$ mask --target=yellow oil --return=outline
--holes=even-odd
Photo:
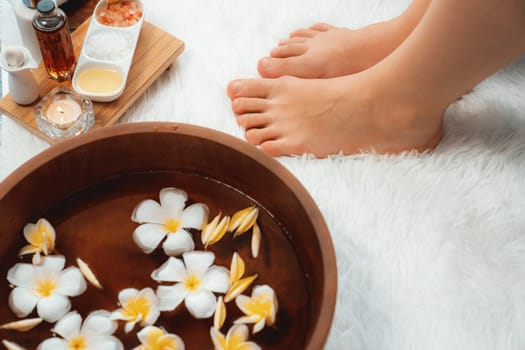
[[[110,94],[119,90],[123,83],[123,78],[122,73],[116,70],[105,68],[88,68],[81,71],[77,78],[77,84],[79,88],[86,92],[91,93]]]

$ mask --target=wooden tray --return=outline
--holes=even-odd
[[[103,103],[94,102],[95,122],[91,130],[114,124],[124,113],[146,90],[163,72],[171,66],[184,49],[184,42],[145,21],[143,25],[134,55],[125,90],[121,96],[113,102]],[[35,78],[40,86],[40,97],[34,104],[22,106],[15,103],[9,93],[0,102],[0,112],[10,117],[35,134],[52,144],[57,142],[44,134],[38,129],[33,112],[35,106],[53,87],[60,85],[71,87],[71,81],[59,83],[48,78],[43,63],[34,72]],[[76,55],[80,53],[85,35],[89,26],[90,17],[71,34]]]

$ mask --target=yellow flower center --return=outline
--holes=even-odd
[[[41,223],[37,223],[36,227],[32,231],[29,236],[28,239],[31,244],[36,247],[41,247],[45,245],[49,248],[53,249],[54,245],[54,242],[50,233],[48,229],[45,224]]]
[[[179,228],[180,224],[180,221],[170,218],[164,224],[165,229],[169,232],[171,233],[175,233]]]
[[[149,299],[143,296],[133,298],[129,299],[123,306],[123,314],[133,320],[137,319],[139,315],[143,317],[140,319],[146,319],[150,311],[150,304]]]
[[[70,340],[68,347],[69,350],[83,350],[87,349],[87,343],[85,338],[83,337],[75,337]]]
[[[253,298],[246,304],[246,308],[247,314],[251,316],[255,315],[259,316],[259,320],[260,320],[269,316],[271,312],[273,303],[269,300],[265,299],[258,300],[257,298]]]
[[[42,297],[47,297],[51,296],[53,292],[57,287],[56,283],[50,279],[46,279],[38,282],[36,289],[37,294],[41,296]]]
[[[228,350],[233,350],[238,348],[245,340],[244,338],[237,334],[231,334],[226,340],[226,344],[225,349]]]
[[[199,287],[201,283],[201,280],[194,275],[190,275],[184,282],[184,286],[187,290],[192,291],[196,291]]]
[[[176,344],[171,338],[167,337],[163,337],[166,333],[161,329],[156,327],[152,327],[150,331],[149,331],[147,335],[146,346],[141,349],[148,350],[177,350]]]

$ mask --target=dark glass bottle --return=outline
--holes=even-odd
[[[49,77],[55,80],[60,81],[68,80],[72,78],[76,64],[76,58],[73,49],[72,39],[69,30],[67,17],[63,11],[57,7],[53,0],[40,0],[37,5],[37,13],[33,19],[32,23],[37,36],[45,67]]]

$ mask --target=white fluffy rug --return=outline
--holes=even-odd
[[[434,152],[422,155],[383,156],[365,155],[317,160],[305,158],[278,158],[304,185],[314,198],[327,222],[335,244],[338,263],[339,290],[335,318],[326,349],[517,349],[525,349],[525,59],[521,59],[482,83],[447,111],[444,140]],[[147,20],[184,40],[186,47],[173,69],[164,74],[129,111],[121,121],[170,120],[207,126],[242,138],[243,132],[235,123],[225,91],[226,83],[235,77],[257,77],[256,61],[295,28],[307,26],[317,21],[356,27],[391,18],[408,6],[409,0],[313,0],[193,1],[145,0]],[[1,140],[0,178],[7,175],[25,160],[48,146],[8,119],[4,118]]]

